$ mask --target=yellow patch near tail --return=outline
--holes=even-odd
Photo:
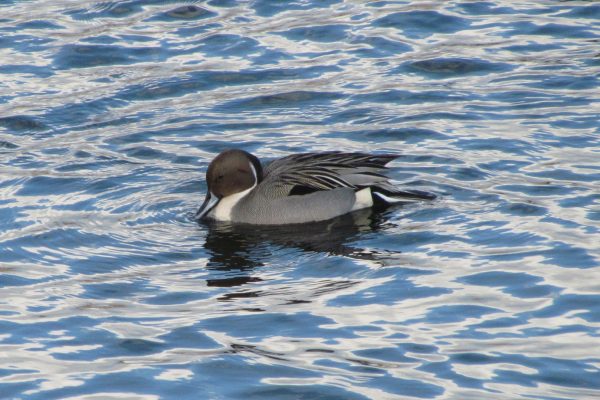
[[[367,188],[360,190],[355,193],[356,198],[351,211],[353,211],[365,208],[371,207],[373,204],[373,200],[371,190],[368,186]]]

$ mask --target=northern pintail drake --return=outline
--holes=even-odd
[[[205,200],[195,218],[261,225],[274,225],[303,223],[327,220],[357,210],[373,206],[435,199],[434,195],[422,191],[400,190],[391,184],[383,173],[386,164],[399,156],[392,154],[378,154],[331,152],[294,154],[272,161],[264,167],[256,156],[242,150],[232,149],[221,152],[210,164],[206,174],[208,190]]]

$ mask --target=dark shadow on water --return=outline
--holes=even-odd
[[[370,209],[364,209],[331,220],[320,222],[278,226],[259,226],[211,222],[202,222],[201,225],[208,228],[205,247],[209,254],[208,268],[213,270],[249,272],[255,268],[260,267],[271,257],[273,252],[283,248],[291,248],[303,251],[371,260],[377,257],[376,253],[348,245],[358,236],[379,231],[383,226],[388,224],[381,213]],[[256,282],[259,278],[236,275],[235,277],[209,280],[208,285],[222,287],[243,285],[250,282]]]

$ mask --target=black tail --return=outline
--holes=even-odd
[[[375,186],[371,188],[373,196],[374,205],[379,206],[386,206],[391,204],[404,203],[426,200],[434,200],[437,196],[428,192],[417,190],[388,190],[387,188],[383,188],[379,186]]]

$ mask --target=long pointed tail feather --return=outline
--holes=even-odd
[[[388,190],[379,186],[374,186],[372,190],[374,201],[382,205],[420,201],[425,200],[432,200],[436,198],[434,194],[418,190]]]

